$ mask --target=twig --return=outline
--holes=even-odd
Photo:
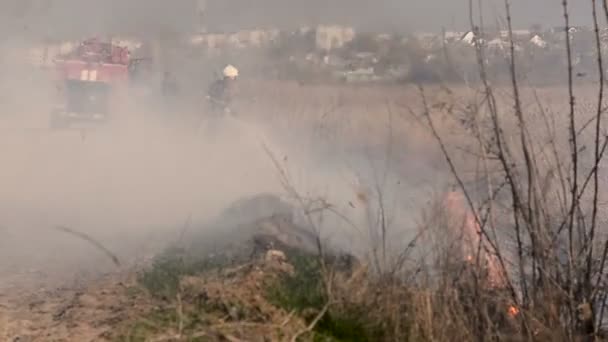
[[[176,313],[178,321],[178,335],[180,339],[184,331],[183,330],[184,323],[183,314],[183,306],[181,294],[181,287],[179,283],[178,286],[178,290],[176,296],[177,305],[176,309]]]
[[[190,212],[187,217],[181,230],[180,233],[178,240],[178,245],[182,245],[181,244],[186,233],[190,227],[192,222],[192,212]]]
[[[567,285],[570,289],[570,297],[573,297],[573,271],[574,239],[575,209],[578,205],[578,145],[576,133],[575,106],[573,90],[573,78],[572,57],[570,25],[568,6],[568,0],[562,0],[565,39],[567,60],[569,104],[569,125],[570,141],[572,164],[572,176],[571,199],[569,220],[567,232],[568,232],[568,254]],[[574,312],[574,304],[570,303],[571,316]]]
[[[536,165],[534,158],[534,153],[530,153],[532,144],[529,141],[527,133],[527,126],[522,108],[517,78],[515,56],[515,46],[513,38],[512,23],[510,7],[510,2],[505,0],[510,46],[510,69],[515,105],[515,112],[519,125],[521,149],[524,157],[527,175],[527,196],[526,200],[527,206],[527,217],[528,231],[531,239],[533,256],[532,260],[533,264],[537,259],[535,254],[539,248],[537,235],[539,232],[540,221],[536,216],[540,210],[539,200],[536,192],[537,182],[536,178],[537,174]],[[527,284],[523,275],[523,262],[519,269],[522,273],[522,281],[524,297],[524,304],[530,298],[527,298],[528,294]]]
[[[297,310],[292,310],[288,315],[284,321],[282,322],[280,326],[283,327],[287,325],[290,322],[296,311]]]
[[[116,266],[120,266],[119,260],[110,250],[105,247],[100,243],[91,237],[81,232],[79,232],[64,226],[55,226],[54,229],[73,235],[90,243],[109,257],[113,262]]]
[[[593,250],[593,243],[597,221],[598,207],[599,183],[599,164],[601,160],[600,149],[600,137],[603,95],[604,95],[604,71],[601,47],[601,39],[599,29],[598,18],[596,4],[596,0],[592,0],[592,11],[596,44],[598,70],[599,76],[598,102],[597,106],[595,134],[595,163],[594,178],[593,201],[592,221],[589,236],[586,240],[589,244],[588,248],[586,276],[585,278],[586,296],[589,296],[592,290],[591,286]]]
[[[173,335],[164,335],[151,339],[145,340],[148,342],[156,342],[173,341],[181,339],[181,336],[176,334],[171,334]],[[190,336],[194,338],[206,336],[209,334],[205,333],[200,333],[202,334],[197,334],[197,336]]]
[[[474,40],[479,73],[488,102],[487,104],[489,109],[496,146],[498,150],[497,154],[509,185],[511,191],[513,206],[513,217],[515,225],[518,252],[520,261],[520,269],[524,268],[522,255],[523,245],[521,223],[521,219],[518,214],[524,215],[524,221],[529,222],[525,211],[520,209],[524,207],[522,204],[519,192],[517,171],[513,169],[511,161],[511,154],[503,139],[502,129],[494,91],[489,82],[484,60],[484,51],[475,33]],[[471,28],[474,32],[476,28],[473,17],[473,0],[469,0],[469,20]],[[513,300],[519,305],[515,290],[510,280],[507,280]],[[501,253],[497,250],[498,259],[506,275],[508,274]],[[472,204],[465,191],[465,195],[470,206]],[[479,224],[479,216],[475,213],[476,220]],[[522,286],[525,291],[526,286],[522,279]],[[481,229],[484,234],[486,229]]]
[[[330,305],[330,302],[327,302],[323,308],[310,324],[304,329],[295,334],[290,340],[292,342],[296,342],[299,337],[303,335],[312,331],[320,320],[321,320],[326,313]]]

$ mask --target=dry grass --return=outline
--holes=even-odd
[[[430,202],[415,228],[421,235],[411,248],[408,239],[393,241],[399,252],[410,251],[384,260],[379,272],[373,257],[363,261],[362,267],[351,274],[336,273],[332,278],[332,302],[326,311],[333,317],[348,317],[354,314],[364,318],[364,326],[369,332],[383,331],[380,340],[444,341],[484,339],[517,340],[568,340],[560,310],[567,298],[560,291],[547,291],[537,298],[543,304],[524,308],[519,306],[517,315],[509,315],[513,300],[508,291],[494,289],[484,284],[484,269],[474,264],[466,264],[462,246],[465,240],[460,218],[446,212],[440,198]],[[253,122],[268,121],[271,128],[287,133],[301,144],[335,144],[336,149],[360,149],[374,147],[383,154],[388,143],[405,161],[391,165],[405,178],[409,174],[408,163],[419,159],[445,171],[446,165],[436,163],[441,157],[433,136],[421,113],[425,108],[418,89],[412,86],[375,88],[357,87],[312,87],[290,84],[255,86],[243,84],[244,98],[256,99],[245,112]],[[239,323],[203,324],[189,333],[243,336],[259,333],[282,341],[306,328],[305,317],[297,316],[284,325],[290,311],[276,308],[256,297],[263,289],[258,286],[259,279],[231,278],[230,287],[225,286],[228,278],[184,279],[189,284],[180,297],[184,312],[194,312],[195,298],[202,288],[212,292],[213,305],[220,307],[233,300],[249,312]],[[458,172],[470,181],[481,175],[479,160],[481,149],[462,121],[483,98],[469,88],[426,88],[428,108],[438,131],[454,157]],[[556,132],[565,130],[567,114],[559,110],[564,101],[564,89],[535,89],[522,90],[523,101],[531,114],[530,125],[536,146],[545,146],[547,155],[553,150],[548,143],[552,135],[546,131],[536,98],[540,99],[545,110],[552,108]],[[361,188],[353,192],[353,203],[368,208],[364,229],[379,231],[378,190],[373,184],[360,184]],[[497,89],[506,132],[510,132],[517,127],[511,112],[509,89]],[[503,234],[511,233],[508,202],[496,200],[495,220],[502,222]],[[161,337],[173,337],[179,332],[174,309],[161,319],[168,326],[154,332]],[[264,322],[248,325],[243,321],[260,317],[256,307],[265,306],[262,310]],[[593,112],[580,105],[580,120],[593,116]],[[584,103],[587,95],[591,101],[593,95],[581,89],[579,103]],[[412,228],[390,223],[387,228],[392,231]],[[545,166],[538,168],[547,173],[554,161],[548,158]],[[505,252],[510,269],[516,261],[513,255]],[[478,196],[474,204],[483,203],[483,196]],[[276,335],[278,326],[284,329],[283,335]],[[519,145],[513,141],[513,150]],[[388,134],[394,135],[389,143]]]
[[[568,91],[565,86],[536,89],[520,86],[519,91],[520,109],[514,108],[513,89],[493,88],[496,106],[489,110],[487,91],[451,85],[427,87],[422,91],[414,86],[305,86],[294,83],[244,82],[241,86],[241,101],[236,108],[246,121],[261,123],[280,138],[298,146],[308,145],[337,150],[370,150],[383,155],[390,146],[391,154],[401,156],[391,165],[406,184],[414,162],[420,161],[447,174],[449,168],[440,161],[445,153],[453,167],[451,176],[437,181],[437,191],[444,191],[443,182],[458,183],[454,178],[461,179],[460,190],[470,196],[463,206],[473,211],[485,232],[475,240],[457,215],[447,213],[439,200],[428,205],[415,230],[416,240],[395,239],[388,257],[381,257],[391,236],[384,231],[413,230],[387,220],[391,213],[384,210],[388,201],[382,198],[383,189],[375,184],[362,184],[352,195],[352,202],[364,213],[356,223],[368,234],[369,254],[363,255],[363,266],[351,274],[332,273],[332,269],[323,269],[329,298],[318,316],[347,317],[355,312],[369,331],[382,330],[381,340],[445,341],[462,340],[572,340],[580,320],[574,310],[589,297],[573,295],[572,285],[582,267],[578,267],[564,280],[564,266],[551,243],[556,225],[568,218],[568,202],[572,200],[570,170]],[[201,279],[185,279],[191,286],[178,297],[181,309],[171,312],[163,333],[181,334],[184,326],[174,324],[185,311],[194,312],[192,306],[202,287],[213,292],[214,305],[230,314],[227,298],[250,311],[246,318],[260,318],[255,307],[264,306],[262,324],[215,324],[200,331],[201,337],[213,330],[228,329],[226,335],[271,334],[290,316],[256,297],[262,290],[258,279],[238,278],[226,288],[225,279],[209,278],[212,283],[196,284]],[[593,161],[593,122],[597,92],[594,86],[576,87],[577,105],[575,113],[578,127],[590,127],[580,133],[578,157],[583,175],[590,172]],[[542,284],[526,285],[535,291],[527,301],[520,299],[523,285],[517,284],[529,275],[529,265],[539,251],[545,267],[531,266],[547,273]],[[501,257],[499,271],[510,279],[512,288],[489,286],[488,264],[497,263]],[[589,213],[594,194],[584,190],[580,195],[577,218],[585,218]],[[499,191],[509,170],[521,176],[509,185],[514,192]],[[519,110],[526,112],[525,134],[527,143],[518,140],[523,127],[514,113]],[[289,333],[307,330],[304,317],[296,317]],[[525,144],[532,150],[536,161],[532,169],[525,166]],[[504,153],[502,163],[495,149],[498,134],[510,153]],[[531,188],[521,208],[514,208],[513,193],[524,194]],[[535,222],[524,214],[529,208],[543,212],[543,219]],[[500,118],[501,134],[494,133],[491,120]],[[523,175],[531,171],[538,177],[534,187]],[[605,232],[599,231],[593,243],[601,248]],[[515,231],[516,220],[522,220],[522,231]],[[463,245],[478,247],[477,252],[463,249]],[[589,248],[578,245],[579,252],[584,255]],[[437,148],[437,139],[445,146],[444,152]],[[599,203],[605,202],[600,194]]]
[[[439,136],[453,165],[454,175],[464,181],[461,185],[484,230],[482,239],[488,243],[482,250],[498,263],[510,285],[499,290],[484,285],[483,268],[475,261],[469,273],[463,271],[461,247],[463,240],[453,234],[463,230],[453,226],[453,217],[438,223],[439,212],[431,211],[422,227],[433,236],[418,246],[425,258],[424,262],[408,260],[397,279],[379,277],[376,272],[340,284],[344,307],[361,306],[366,308],[371,322],[383,324],[392,338],[437,341],[452,340],[455,335],[465,340],[484,338],[516,340],[533,339],[571,340],[585,318],[572,312],[585,307],[587,298],[573,295],[561,279],[564,266],[557,251],[543,253],[547,269],[530,270],[536,257],[530,249],[551,250],[556,227],[570,216],[567,202],[572,202],[571,155],[568,139],[571,115],[575,115],[580,150],[576,151],[582,179],[593,172],[594,119],[597,114],[597,85],[581,85],[574,88],[577,104],[573,113],[568,110],[568,87],[556,87],[537,89],[523,86],[518,89],[520,111],[525,111],[526,120],[523,128],[514,114],[514,93],[510,88],[492,88],[495,104],[490,114],[483,90],[437,86],[424,89],[424,95],[414,86],[367,89],[363,87],[309,87],[296,85],[257,87],[258,102],[252,107],[266,113],[263,118],[279,122],[288,129],[295,127],[312,127],[321,120],[325,129],[332,132],[326,139],[342,146],[387,145],[387,131],[394,135],[393,148],[407,155],[405,159],[422,158],[430,162],[440,155],[433,142]],[[593,192],[588,188],[577,191],[577,220],[591,215]],[[508,151],[503,164],[497,156],[491,115],[500,119],[500,138]],[[521,285],[522,278],[530,277],[529,272],[554,272],[561,273],[541,276],[551,284],[530,283]],[[522,128],[527,140],[525,147],[533,153],[534,163],[531,170],[526,168],[524,147],[518,137]],[[542,211],[543,221],[528,222],[524,210]],[[265,97],[276,99],[281,111],[263,110]],[[526,199],[514,210],[509,186]],[[505,166],[518,177],[504,188]],[[599,230],[593,245],[601,247],[605,232]],[[586,254],[585,237],[581,236],[575,247]],[[521,299],[523,287],[533,292],[534,299]],[[374,212],[371,229],[379,232],[378,213]],[[531,185],[523,176],[532,171],[537,182]],[[436,138],[425,120],[432,116]],[[376,192],[370,199],[374,208],[378,201]],[[515,231],[515,219],[520,221],[522,231]],[[408,249],[409,240],[402,240],[402,249]],[[532,195],[524,195],[530,185],[534,187]],[[377,267],[370,255],[369,268]],[[328,115],[324,107],[337,108]],[[579,277],[573,273],[583,270],[578,268],[567,277]],[[605,202],[599,193],[599,208]],[[357,196],[369,201],[371,196]],[[391,115],[399,119],[389,122]],[[320,133],[311,129],[313,136]]]

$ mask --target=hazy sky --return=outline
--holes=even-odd
[[[353,25],[362,30],[403,31],[439,31],[443,25],[448,29],[468,29],[468,0],[208,0],[208,14],[207,21],[211,29],[229,31],[243,28],[268,27],[294,28],[300,26],[333,23]],[[37,0],[0,0],[0,16],[11,19],[38,31],[79,33],[88,34],[98,31],[118,31],[129,30],[143,32],[164,27],[180,31],[193,29],[197,15],[189,9],[196,0]],[[515,28],[526,28],[535,23],[547,26],[562,25],[561,0],[511,0]],[[590,0],[570,0],[572,25],[590,24]],[[504,16],[504,2],[500,0],[481,0],[484,8],[486,25],[494,24]],[[20,17],[12,12],[27,12],[26,17]],[[43,12],[35,7],[47,6]]]
[[[302,0],[220,0],[209,5],[211,11],[215,10],[221,14],[211,18],[214,25],[223,25],[228,27],[236,23],[246,23],[251,25],[269,19],[281,25],[292,25],[299,22],[321,23],[335,21],[372,29],[391,30],[439,30],[443,25],[447,28],[465,28],[469,27],[468,14],[468,0]],[[514,24],[518,28],[527,28],[535,22],[547,26],[561,25],[563,21],[561,0],[511,0]],[[574,25],[590,23],[591,0],[570,0],[571,18]],[[504,18],[505,9],[503,0],[482,0],[487,24],[496,23],[497,18]],[[241,8],[238,12],[234,13],[234,8]],[[217,11],[221,7],[221,11]]]
[[[443,25],[468,26],[468,0],[407,0],[403,1],[395,0],[386,0],[393,4],[396,9],[402,6],[413,26],[428,29],[435,29]],[[548,26],[563,25],[563,19],[562,0],[511,0],[511,5],[514,24],[515,28],[527,28],[531,25],[536,23]],[[591,0],[570,0],[571,18],[574,25],[581,25],[591,23]],[[482,0],[482,5],[486,14],[486,25],[495,22],[499,18],[505,18],[505,6],[503,0]],[[441,8],[445,8],[441,12],[437,10]]]

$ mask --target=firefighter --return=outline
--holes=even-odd
[[[232,101],[235,83],[239,73],[238,69],[231,65],[227,65],[223,70],[223,77],[220,79],[212,83],[209,89],[207,96],[211,103],[212,109],[215,111],[221,111],[225,113],[231,113],[230,105]]]

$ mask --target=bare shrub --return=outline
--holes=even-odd
[[[601,164],[608,141],[601,119],[604,112],[604,70],[595,0],[592,1],[596,44],[597,67],[599,75],[597,104],[592,108],[577,108],[576,103],[568,1],[563,1],[565,48],[567,63],[567,106],[565,112],[548,113],[535,90],[523,87],[511,24],[509,0],[504,0],[509,38],[508,70],[512,90],[501,99],[501,91],[494,87],[486,62],[486,51],[483,44],[474,44],[480,83],[479,100],[464,108],[430,103],[423,87],[419,93],[423,103],[421,112],[412,114],[424,122],[438,143],[453,176],[459,197],[452,204],[439,201],[431,206],[420,228],[427,254],[417,255],[420,259],[412,263],[413,253],[401,258],[383,258],[372,254],[365,267],[347,279],[334,281],[331,296],[337,298],[330,310],[346,310],[350,307],[363,307],[370,326],[381,326],[386,340],[522,340],[570,340],[600,336],[607,294],[604,284],[608,242],[605,232],[600,231]],[[453,121],[459,130],[448,134],[466,134],[465,149],[458,149],[447,142],[450,138],[437,127],[447,121]],[[382,246],[386,236],[381,212],[373,212],[381,218],[370,221],[370,230],[377,232]],[[478,27],[471,13],[471,28]],[[604,3],[604,11],[608,19],[608,9]],[[469,5],[473,14],[473,0]]]

